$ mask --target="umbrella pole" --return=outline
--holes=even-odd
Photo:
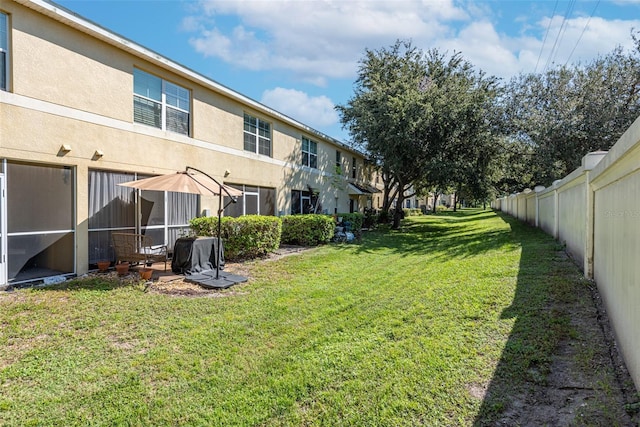
[[[216,258],[217,256],[216,263],[216,280],[219,279],[220,262],[221,244],[221,224],[222,202],[222,186],[219,192],[219,203],[218,214],[217,237],[217,253]]]

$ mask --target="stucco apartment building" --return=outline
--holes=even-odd
[[[217,199],[187,194],[138,191],[116,184],[142,178],[184,170],[188,166],[200,169],[220,181],[245,191],[240,200],[225,211],[225,215],[279,215],[306,212],[312,206],[321,213],[360,211],[372,201],[365,156],[334,139],[87,20],[62,7],[45,0],[0,0],[0,264],[0,287],[60,275],[84,274],[100,259],[113,259],[110,234],[116,230],[149,234],[155,242],[172,245],[176,238],[187,231],[189,218],[217,214]]]

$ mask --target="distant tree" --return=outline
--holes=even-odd
[[[637,32],[631,35],[635,43],[635,49],[626,53],[620,46],[608,54],[585,64],[558,67],[539,74],[521,74],[510,81],[506,86],[504,101],[507,129],[512,139],[523,145],[530,146],[533,152],[529,159],[533,182],[547,185],[554,180],[564,176],[580,166],[582,157],[589,152],[599,150],[608,150],[640,114],[640,42]]]
[[[500,148],[494,159],[495,171],[493,182],[493,188],[495,195],[499,196],[506,195],[520,191],[525,188],[531,188],[535,185],[533,179],[533,171],[531,166],[534,153],[534,148],[530,145],[517,140],[509,140],[505,138],[499,141]]]

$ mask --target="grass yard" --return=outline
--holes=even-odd
[[[348,426],[487,425],[509,407],[507,393],[515,393],[531,381],[544,381],[555,344],[572,330],[566,316],[548,309],[549,298],[570,298],[570,286],[575,286],[576,269],[556,261],[558,244],[539,231],[489,211],[465,210],[459,213],[407,219],[400,231],[369,232],[359,244],[330,245],[276,261],[250,263],[250,282],[220,293],[217,298],[191,298],[145,293],[141,285],[127,286],[96,280],[71,282],[57,288],[22,290],[0,294],[0,425],[134,425],[297,426],[301,425]]]

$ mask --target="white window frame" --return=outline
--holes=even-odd
[[[318,169],[318,143],[310,139],[303,136],[302,139],[302,157],[301,162],[303,166],[306,166],[314,169]],[[315,148],[315,153],[312,152],[311,148],[313,145]],[[307,144],[308,149],[305,151],[305,141]],[[315,159],[315,165],[313,165],[312,159]]]
[[[191,105],[191,94],[190,90],[174,83],[170,82],[152,74],[137,68],[134,68],[134,84],[133,95],[135,104],[135,97],[160,105],[161,107],[160,128],[143,122],[136,121],[134,112],[134,122],[140,124],[158,128],[162,130],[176,133],[191,136],[191,115],[190,111]],[[158,79],[161,83],[161,99],[157,100],[135,92],[135,73],[137,72],[142,73]],[[183,113],[187,115],[187,129],[186,133],[167,128],[167,110],[174,110]],[[179,94],[177,97],[186,103],[186,109],[179,106],[172,105],[167,102],[167,87],[176,87]],[[181,91],[185,92],[188,98],[181,97],[179,96]]]
[[[272,137],[272,128],[271,123],[261,119],[246,112],[244,112],[243,117],[243,150],[251,152],[261,155],[272,157],[273,150]],[[255,138],[255,150],[251,150],[247,149],[245,144],[244,137],[246,135],[250,135]],[[245,125],[247,117],[248,118],[255,120],[255,132],[251,132],[245,129]],[[269,152],[267,153],[261,152],[260,145],[261,140],[268,141],[269,145]],[[260,132],[261,128],[261,124],[263,128],[268,126],[268,137],[263,136]]]
[[[10,43],[9,20],[9,16],[7,13],[0,11],[0,17],[3,18],[0,22],[0,33],[4,33],[6,35],[0,41],[0,52],[4,53],[5,61],[3,73],[4,73],[5,80],[4,85],[0,85],[0,90],[8,91],[10,83]]]

